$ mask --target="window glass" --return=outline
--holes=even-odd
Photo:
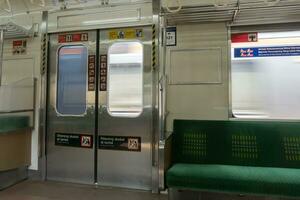
[[[81,45],[75,46],[64,46],[59,49],[58,54],[58,61],[57,84],[57,109],[58,113],[65,115],[83,115],[86,111],[86,95],[87,73],[87,63],[88,51],[86,47]]]
[[[109,113],[113,116],[128,117],[135,117],[141,114],[143,107],[143,45],[138,42],[119,42],[114,44],[109,48],[108,57],[108,109]]]
[[[258,33],[258,42],[252,43],[232,43],[232,107],[234,116],[238,118],[257,118],[280,119],[300,119],[300,32],[286,32],[282,33]]]

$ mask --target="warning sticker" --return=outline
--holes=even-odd
[[[77,42],[81,42],[88,41],[88,33],[74,33],[72,34],[62,34],[58,36],[58,43],[66,43]]]
[[[110,40],[123,39],[129,39],[142,38],[143,36],[143,29],[126,29],[122,30],[113,30],[109,32],[109,38]]]
[[[237,43],[254,42],[258,42],[258,33],[256,32],[252,33],[241,33],[233,34],[231,35],[231,39],[232,43]]]
[[[141,137],[135,137],[127,136],[129,137],[119,136],[99,136],[99,149],[108,150],[112,150],[129,151],[140,152],[141,150]]]
[[[102,91],[106,91],[107,89],[107,55],[100,55],[100,81],[99,85],[100,83],[99,90]]]
[[[55,145],[58,146],[76,147],[85,148],[93,148],[93,136],[91,135],[73,134],[65,133],[56,133],[55,136]]]
[[[88,77],[89,75],[88,82],[88,91],[95,91],[95,55],[90,55],[88,61]]]

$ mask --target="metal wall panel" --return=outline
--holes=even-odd
[[[169,46],[166,50],[166,73],[168,81],[166,96],[166,110],[167,116],[166,121],[167,125],[166,130],[172,132],[173,120],[177,119],[222,120],[228,119],[229,113],[229,72],[228,61],[229,57],[228,50],[228,30],[225,23],[210,23],[212,24],[184,25],[177,25],[177,46]],[[201,74],[219,74],[218,80],[206,82],[202,81],[186,83],[174,84],[172,78],[174,77],[173,72],[174,65],[180,66],[193,66],[193,68],[185,67],[181,70],[195,70],[193,71],[186,72],[182,75],[193,74],[200,74],[194,77],[199,78],[204,77]],[[205,51],[199,51],[199,49],[208,49],[217,50],[214,54],[216,60],[219,59],[219,62],[209,62],[208,59],[202,59],[195,62],[195,56],[200,58],[206,55]],[[172,58],[172,53],[177,51],[195,51],[195,54],[191,54],[189,59],[176,60],[176,65],[174,63],[174,58]],[[192,80],[193,77],[186,77],[186,79]]]

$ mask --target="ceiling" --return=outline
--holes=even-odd
[[[104,6],[108,4],[111,5],[116,5],[133,3],[146,2],[152,2],[149,0],[0,0],[0,17],[3,16],[10,16],[28,12],[33,12],[45,10],[57,10],[61,8],[78,8],[96,6]]]
[[[232,26],[259,24],[270,24],[296,22],[300,22],[300,0],[162,0],[163,7],[162,12],[166,17],[168,24],[179,24],[197,22],[210,22],[223,21],[231,23]],[[96,6],[104,6],[108,3],[110,5],[115,5],[146,2],[153,2],[150,0],[0,0],[0,17],[4,17],[16,15],[23,13],[34,12],[45,10],[53,11],[63,8],[80,8]],[[168,12],[165,5],[171,2],[170,6],[177,7],[178,1],[182,3],[182,8],[180,12],[176,13],[172,13]]]
[[[300,22],[300,0],[221,0],[205,0],[206,4],[202,3],[198,5],[194,4],[192,5],[184,4],[184,0],[182,0],[183,6],[181,10],[177,13],[170,13],[164,8],[164,13],[167,19],[168,24],[179,24],[195,22],[208,22],[225,21],[230,23],[234,26],[241,25],[266,24],[284,23],[295,22]]]

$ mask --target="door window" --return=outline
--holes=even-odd
[[[112,116],[127,117],[135,117],[139,116],[142,112],[143,108],[143,45],[139,42],[117,42],[112,45],[109,49],[108,54],[108,111]]]
[[[59,49],[58,54],[57,91],[57,105],[56,103],[57,112],[63,115],[83,115],[86,111],[86,103],[87,67],[87,63],[88,51],[86,47],[82,45],[75,45],[73,46],[64,46]]]

